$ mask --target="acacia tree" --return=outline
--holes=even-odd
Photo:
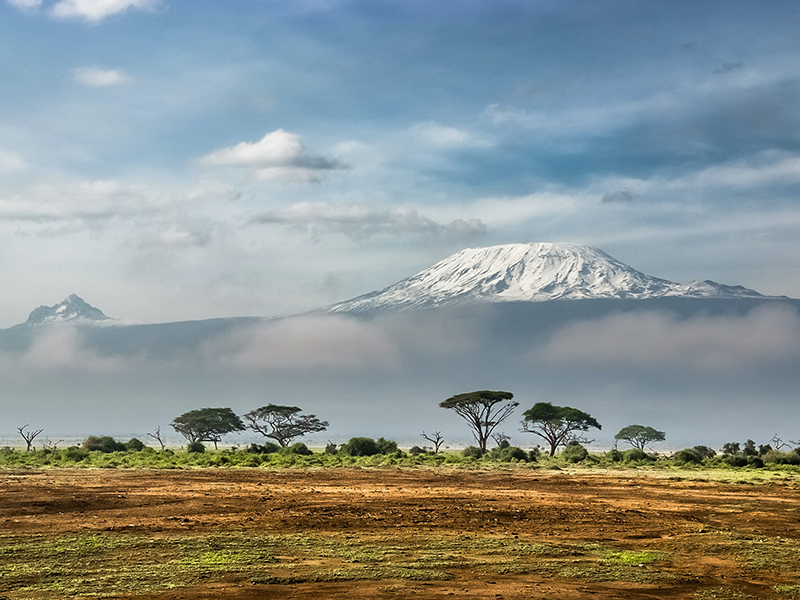
[[[484,390],[455,395],[440,403],[440,407],[453,410],[460,416],[465,419],[473,431],[473,435],[482,453],[487,451],[487,442],[496,426],[508,417],[520,403],[513,401],[513,393],[502,391],[490,391]]]
[[[244,426],[240,418],[229,408],[203,408],[187,412],[175,418],[171,424],[174,429],[191,443],[200,442],[214,442],[215,450],[223,435],[231,432],[244,430]]]
[[[553,456],[557,448],[562,445],[566,445],[576,437],[575,432],[586,431],[591,427],[598,429],[602,428],[595,418],[581,410],[570,407],[555,406],[550,403],[543,403],[539,402],[523,413],[522,431],[536,434],[547,442],[550,446],[549,456]]]
[[[644,451],[646,445],[652,442],[664,441],[666,438],[665,432],[656,430],[652,427],[633,424],[622,428],[614,437],[615,440],[621,440],[630,444],[633,448],[637,448]]]
[[[27,444],[26,451],[31,451],[33,442],[35,438],[43,432],[43,429],[35,430],[27,430],[29,425],[27,423],[26,425],[16,428]]]
[[[308,433],[325,431],[330,424],[326,421],[322,421],[312,414],[308,415],[300,415],[301,409],[295,406],[287,406],[270,404],[254,410],[244,415],[248,427],[266,437],[276,440],[280,446],[285,447],[296,437],[300,437]]]

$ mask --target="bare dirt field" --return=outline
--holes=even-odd
[[[61,470],[0,472],[0,599],[108,597],[148,599],[276,599],[487,598],[494,599],[651,598],[800,598],[800,480],[788,474],[758,481],[729,471],[722,482],[713,474],[693,474],[590,471],[410,469],[383,468],[307,470],[220,469],[175,471]]]

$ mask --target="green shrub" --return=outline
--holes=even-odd
[[[278,452],[280,450],[280,446],[278,444],[270,442],[266,442],[265,444],[261,445],[254,443],[250,444],[250,445],[245,451],[252,454],[269,454]]]
[[[416,445],[412,446],[409,450],[409,454],[413,456],[417,456],[422,454],[426,454],[427,452],[426,450]]]
[[[77,446],[69,446],[69,447],[62,449],[59,451],[61,459],[64,461],[80,462],[88,456],[88,451],[81,448]]]
[[[130,439],[127,443],[124,444],[127,451],[138,452],[142,451],[145,447],[145,444],[139,439],[134,437]]]
[[[357,457],[358,456],[372,456],[378,454],[379,450],[375,440],[371,438],[363,437],[353,437],[346,443],[342,445],[339,451],[344,455]]]
[[[287,447],[281,448],[278,452],[283,455],[289,454],[300,455],[306,456],[314,454],[305,444],[301,442],[297,442]]]
[[[482,458],[483,454],[482,450],[476,446],[469,446],[462,451],[462,456],[469,458],[473,458],[478,459]]]
[[[691,449],[702,459],[708,459],[712,458],[716,456],[716,452],[711,448],[707,446],[701,445],[697,445]]]
[[[391,440],[387,440],[381,436],[375,443],[379,454],[383,454],[387,455],[398,451],[397,443]]]
[[[513,460],[523,461],[527,461],[528,455],[525,451],[520,448],[512,446],[506,441],[504,440],[500,445],[492,449],[487,453],[487,457],[491,459],[503,462],[509,462]]]
[[[187,444],[186,449],[187,453],[198,454],[205,452],[205,446],[201,442],[195,441],[196,442],[191,442]]]
[[[775,450],[769,450],[762,458],[763,462],[767,464],[782,465],[800,465],[800,455],[796,451],[788,452],[788,453]]]
[[[561,457],[569,463],[575,463],[580,462],[587,458],[589,452],[578,442],[573,441],[568,444],[561,454]]]
[[[622,462],[624,458],[624,453],[615,448],[609,451],[606,456],[610,462],[614,463],[617,462]]]
[[[640,462],[653,462],[657,459],[638,448],[633,448],[628,450],[623,453],[623,459],[625,463]]]
[[[82,443],[82,448],[88,452],[97,451],[104,453],[108,453],[127,450],[125,444],[118,442],[111,436],[88,436]]]
[[[527,460],[530,462],[538,462],[541,456],[541,451],[538,446],[528,451],[527,456]]]
[[[682,466],[689,464],[701,464],[704,458],[693,448],[688,448],[679,451],[674,454],[672,458],[675,465]]]
[[[747,457],[741,454],[728,454],[723,456],[723,461],[732,467],[743,467],[747,465],[748,461]]]
[[[764,462],[760,456],[754,455],[748,455],[747,458],[747,465],[754,468],[764,468]]]
[[[329,441],[326,446],[324,452],[327,455],[337,455],[338,453],[337,445],[334,443]]]

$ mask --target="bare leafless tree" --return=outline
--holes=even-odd
[[[796,442],[785,443],[782,439],[778,437],[777,433],[770,439],[770,445],[776,450],[781,451],[785,448],[790,447],[790,443],[797,445]]]
[[[25,430],[30,426],[27,424],[17,428],[18,431],[23,438],[26,442],[27,446],[26,451],[32,451],[32,444],[35,438],[43,432],[43,429],[35,430]]]
[[[57,445],[64,442],[63,438],[54,442],[47,438],[46,438],[43,444],[43,449],[53,451],[57,450]]]
[[[436,431],[431,434],[427,434],[424,430],[420,436],[434,444],[434,454],[438,453],[441,446],[444,442],[444,439],[440,431]]]
[[[158,426],[153,433],[146,433],[147,437],[152,438],[160,444],[162,452],[165,448],[165,444],[161,436],[160,426]]]

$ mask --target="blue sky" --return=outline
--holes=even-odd
[[[464,247],[527,241],[565,241],[594,245],[646,273],[683,282],[707,278],[771,293],[800,297],[800,104],[800,7],[796,2],[674,1],[670,2],[472,1],[415,2],[343,1],[5,0],[0,7],[0,258],[0,328],[23,321],[35,306],[55,303],[75,292],[112,316],[137,322],[300,312],[391,284]]]

